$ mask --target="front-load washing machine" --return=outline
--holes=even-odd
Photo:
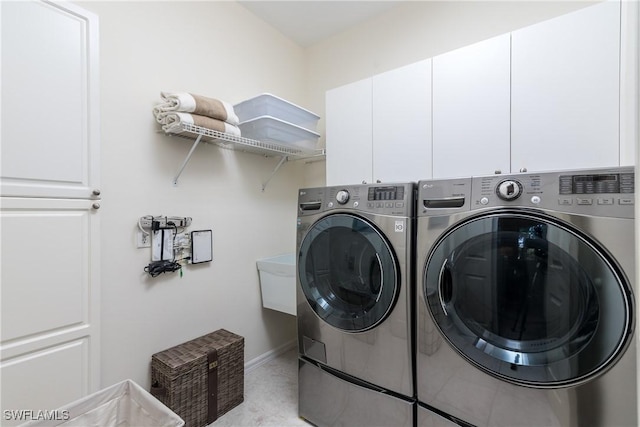
[[[565,427],[600,426],[637,426],[636,351],[634,336],[635,305],[634,300],[636,254],[634,248],[634,168],[611,168],[605,169],[504,175],[418,182],[416,272],[418,280],[416,358],[417,397],[421,406],[477,426],[561,426]]]
[[[299,358],[299,415],[316,425],[379,425],[412,426],[414,409],[412,316],[413,294],[411,277],[414,271],[412,261],[412,241],[415,183],[360,185],[304,189],[299,190],[297,237],[297,307]]]

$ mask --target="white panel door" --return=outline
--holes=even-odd
[[[0,213],[2,281],[0,362],[2,410],[52,410],[97,389],[99,385],[99,285],[99,218],[96,201],[76,199],[6,198],[1,199]],[[56,383],[55,390],[50,389]]]
[[[98,30],[96,17],[68,3],[60,4],[37,1],[8,1],[0,3],[2,48],[1,75],[1,192],[1,196],[19,196],[87,198],[98,187],[99,167],[96,141],[99,137],[98,60]]]
[[[100,280],[99,177],[98,21],[96,16],[72,4],[35,1],[0,2],[2,57],[1,81],[2,89],[1,122],[0,226],[1,234],[0,365],[3,425],[14,425],[29,420],[12,414],[24,414],[28,411],[51,411],[100,388],[99,284]]]
[[[327,91],[326,96],[326,179],[327,185],[358,184],[372,181],[372,78],[362,80]]]
[[[510,170],[510,34],[500,36],[440,55],[433,58],[433,178],[446,178],[493,174],[496,170],[507,174]]]
[[[512,171],[525,167],[530,171],[615,166],[619,164],[619,118],[620,2],[603,2],[557,18],[513,32],[512,39]]]
[[[373,182],[406,182],[432,178],[431,142],[431,58],[380,74],[373,77]]]

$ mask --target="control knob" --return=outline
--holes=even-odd
[[[504,180],[498,184],[496,191],[498,197],[505,201],[509,201],[517,199],[522,193],[522,185],[518,181],[512,180]]]
[[[347,203],[350,197],[349,192],[346,190],[341,190],[337,192],[336,197],[337,202],[342,205]]]

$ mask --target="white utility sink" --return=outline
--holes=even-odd
[[[277,256],[261,259],[257,261],[257,267],[259,272],[262,300],[263,307],[283,312],[296,316],[296,291],[295,268],[296,262],[294,253],[290,253]]]

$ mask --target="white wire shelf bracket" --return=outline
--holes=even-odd
[[[297,147],[265,141],[260,141],[225,133],[195,125],[182,123],[180,131],[167,133],[165,135],[183,137],[195,140],[190,150],[173,180],[174,185],[177,185],[179,178],[189,161],[198,145],[202,142],[216,145],[222,148],[236,150],[261,155],[267,157],[281,157],[281,159],[267,180],[262,184],[262,191],[264,191],[268,183],[275,174],[286,161],[301,160],[313,161],[322,159],[325,155],[325,149],[316,149],[308,150]]]

